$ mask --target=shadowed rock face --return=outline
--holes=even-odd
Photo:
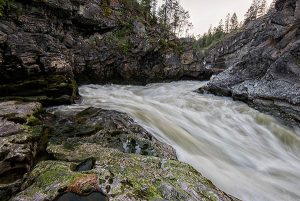
[[[225,69],[225,71],[212,78],[208,84],[200,90],[206,91],[220,95],[232,96],[233,98],[247,102],[257,108],[269,112],[280,117],[292,120],[296,122],[300,122],[300,65],[299,60],[300,56],[299,13],[300,0],[278,0],[276,3],[276,11],[270,13],[263,17],[249,23],[238,33],[228,37],[214,48],[206,59],[207,64],[212,68],[218,68]],[[218,63],[221,59],[224,62]]]
[[[17,99],[29,101],[39,101],[46,105],[55,105],[72,103],[77,96],[77,88],[75,80],[80,83],[106,83],[110,82],[144,84],[150,82],[170,80],[176,80],[184,78],[207,79],[212,75],[199,61],[204,57],[192,51],[192,45],[184,45],[188,41],[165,41],[160,38],[164,31],[157,25],[150,25],[150,22],[139,20],[143,18],[134,6],[130,6],[126,1],[91,1],[70,1],[66,0],[60,1],[54,1],[14,0],[9,10],[5,10],[4,16],[0,18],[0,99]],[[178,50],[182,47],[182,52]]]

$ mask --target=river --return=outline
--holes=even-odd
[[[229,98],[219,97],[211,95],[203,95],[193,92],[205,83],[203,82],[183,81],[179,82],[150,84],[146,86],[114,85],[87,85],[79,87],[82,98],[81,104],[70,106],[64,106],[66,110],[75,107],[86,107],[90,106],[116,110],[128,113],[132,117],[146,129],[155,135],[155,137],[169,144],[174,147],[180,160],[190,164],[206,177],[212,180],[215,185],[226,192],[246,201],[300,201],[300,130],[288,128],[272,117],[261,113],[240,102],[236,102]]]

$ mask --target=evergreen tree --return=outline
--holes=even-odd
[[[267,8],[267,4],[266,0],[260,0],[258,5],[257,12],[257,17],[260,17],[266,14]]]
[[[246,24],[253,20],[257,18],[258,6],[259,4],[258,0],[253,0],[251,5],[247,12],[246,11],[245,17],[245,21],[244,23]]]
[[[224,30],[225,28],[225,33],[229,33],[230,31],[230,14],[228,13],[225,19],[225,27]]]
[[[251,5],[246,14],[245,15],[245,20],[244,24],[246,24],[253,20],[262,16],[266,14],[267,8],[267,1],[265,0],[253,0]]]
[[[179,0],[164,0],[162,5],[159,9],[159,10],[158,14],[160,23],[167,29],[172,31],[172,33],[178,36],[180,36],[185,33],[190,29],[192,25],[189,21],[190,16],[188,11],[185,10],[180,4]]]
[[[239,28],[239,24],[237,15],[238,14],[234,13],[231,18],[230,21],[230,31],[233,31],[238,29]]]
[[[152,0],[151,5],[151,13],[153,17],[156,17],[157,7],[157,0]]]
[[[268,9],[268,12],[274,12],[275,10],[275,6],[276,0],[273,0],[270,5]]]
[[[208,35],[210,38],[213,34],[213,29],[211,24],[210,27],[208,31]]]
[[[217,28],[218,31],[220,32],[224,32],[224,27],[223,20],[222,18],[219,22],[219,24]]]
[[[139,2],[142,7],[142,11],[145,19],[146,21],[151,20],[149,19],[155,17],[155,16],[157,0],[140,0]]]

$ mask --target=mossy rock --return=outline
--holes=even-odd
[[[114,111],[104,110],[97,108],[88,108],[78,112],[67,114],[63,114],[58,111],[54,111],[53,119],[45,124],[50,128],[50,140],[48,148],[50,150],[60,146],[68,151],[76,149],[80,149],[80,146],[86,144],[95,144],[95,146],[106,148],[112,148],[125,153],[132,153],[162,157],[171,159],[175,159],[176,155],[174,149],[168,145],[160,142],[153,137],[144,129],[136,123],[126,114]]]
[[[25,190],[15,196],[12,200],[34,200],[38,198],[41,200],[52,200],[59,195],[68,192],[72,192],[83,195],[90,192],[99,191],[105,194],[111,201],[122,200],[209,200],[213,201],[218,200],[222,200],[227,201],[236,199],[226,194],[218,189],[208,180],[190,166],[184,163],[177,161],[163,159],[154,157],[120,153],[113,150],[109,150],[103,149],[102,152],[89,152],[84,154],[96,154],[96,164],[94,169],[82,172],[76,172],[72,167],[77,164],[73,162],[51,161],[45,161],[38,164],[29,176],[24,186]]]
[[[0,169],[0,200],[8,200],[11,195],[19,191],[24,178],[28,172],[33,167],[36,155],[45,144],[43,135],[44,133],[44,128],[39,118],[39,114],[42,110],[41,104],[34,102],[27,103],[15,101],[0,102]]]

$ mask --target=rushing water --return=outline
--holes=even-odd
[[[250,108],[245,104],[240,102],[235,102],[228,98],[217,97],[212,95],[202,95],[192,92],[204,84],[201,82],[173,82],[175,83],[151,84],[146,86],[90,85],[80,87],[80,93],[83,101],[78,105],[67,108],[92,106],[107,109],[113,109],[128,113],[145,128],[151,132],[159,139],[171,145],[176,149],[179,159],[190,164],[211,180],[221,189],[239,198],[249,201],[255,200],[264,201],[300,201],[300,131],[288,129],[270,116],[265,115]]]

